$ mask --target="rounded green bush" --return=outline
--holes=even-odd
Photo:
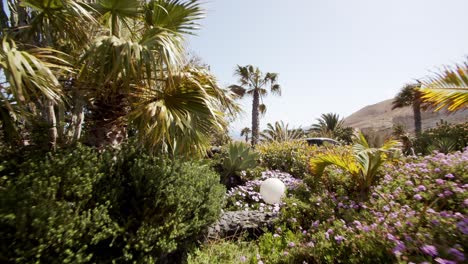
[[[4,156],[0,165],[0,236],[2,240],[0,247],[0,263],[151,263],[179,261],[187,247],[194,243],[203,230],[217,218],[222,206],[224,187],[220,185],[218,176],[206,165],[194,162],[173,161],[162,157],[153,157],[129,148],[120,151],[107,151],[101,154],[92,148],[80,147],[75,149],[60,151],[54,154],[39,155],[32,153],[21,156],[16,153],[14,159]]]

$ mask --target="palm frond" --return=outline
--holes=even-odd
[[[38,48],[27,51],[20,51],[14,42],[4,38],[2,42],[2,47],[0,51],[0,67],[3,71],[8,82],[9,86],[6,91],[1,91],[12,94],[18,104],[24,104],[28,102],[33,98],[38,98],[43,95],[49,100],[56,102],[60,101],[63,95],[61,87],[54,72],[61,71],[68,71],[71,69],[65,65],[65,61],[57,56],[58,52],[51,49],[42,49]]]
[[[237,85],[230,85],[229,88],[232,92],[240,98],[243,98],[245,95],[247,91],[244,87]]]
[[[437,73],[435,77],[431,77],[424,81],[423,82],[423,87],[421,90],[423,100],[428,103],[438,111],[445,108],[452,112],[460,110],[464,110],[468,108],[468,63],[461,65],[457,65],[454,67],[446,67],[441,73]]]
[[[145,20],[148,25],[155,27],[163,28],[172,31],[187,34],[194,34],[194,32],[200,28],[198,22],[201,19],[205,16],[205,14],[198,1],[165,0],[153,0],[148,3],[145,12]]]
[[[70,45],[74,48],[80,48],[86,44],[89,40],[89,31],[97,22],[91,12],[92,8],[85,3],[71,0],[59,0],[55,1],[45,0],[24,0],[21,4],[31,9],[33,14],[32,19],[28,27],[20,29],[20,33],[25,33],[29,39],[35,39],[36,44],[38,42],[43,46],[61,46]]]
[[[278,142],[284,142],[298,139],[302,138],[304,134],[302,129],[288,129],[289,125],[284,123],[285,122],[281,121],[279,122],[275,122],[274,126],[270,123],[267,124],[267,127],[261,134],[262,141],[271,142],[273,141]]]
[[[267,109],[265,104],[259,104],[259,112],[261,115],[265,115]]]
[[[359,174],[359,167],[352,156],[345,155],[341,155],[337,153],[328,153],[326,154],[322,154],[316,157],[313,157],[310,161],[310,169],[311,173],[318,176],[322,175],[326,167],[333,165],[343,169],[343,170],[347,171],[353,176]]]
[[[403,87],[395,97],[392,102],[392,110],[408,106],[411,106],[415,100],[416,100],[418,95],[417,93],[418,89],[420,86],[420,84],[408,84]]]
[[[236,104],[232,101],[221,97],[227,97],[219,88],[215,86],[213,81],[209,81],[212,77],[203,72],[191,68],[173,75],[162,86],[141,90],[141,93],[136,95],[136,102],[134,106],[134,110],[129,117],[137,127],[140,139],[153,149],[165,145],[174,152],[183,153],[204,152],[209,142],[209,138],[214,128],[226,128],[225,114],[218,104],[220,100],[232,104]],[[237,105],[226,105],[223,107],[237,107]]]

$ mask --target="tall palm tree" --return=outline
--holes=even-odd
[[[281,121],[279,122],[275,122],[274,126],[270,123],[267,124],[267,129],[264,130],[261,135],[263,141],[264,141],[273,142],[271,141],[280,142],[284,142],[302,138],[304,135],[304,133],[302,129],[288,129],[288,124],[284,124],[284,123],[285,122]]]
[[[418,82],[417,84],[408,84],[404,86],[394,99],[392,103],[392,110],[399,108],[402,108],[408,106],[412,106],[414,117],[415,130],[415,134],[418,135],[422,132],[422,119],[421,114],[422,102],[421,93],[419,90],[422,84]]]
[[[245,136],[245,141],[247,144],[249,137],[250,132],[251,134],[251,129],[248,127],[246,127],[242,129],[241,132],[240,136]]]
[[[243,98],[246,94],[253,97],[252,110],[252,133],[251,142],[253,147],[259,142],[259,118],[260,114],[264,114],[266,111],[266,107],[263,103],[263,98],[268,95],[268,91],[265,87],[269,86],[271,94],[281,95],[281,88],[279,84],[277,84],[278,74],[268,72],[264,74],[258,68],[251,65],[243,66],[238,65],[235,71],[235,75],[239,77],[239,85],[231,85],[230,87],[233,92]]]
[[[202,153],[212,130],[225,128],[224,115],[238,111],[230,91],[219,88],[214,77],[205,70],[184,64],[184,39],[186,34],[193,34],[198,27],[197,21],[205,15],[198,0],[108,0],[86,1],[63,0],[59,1],[36,0],[10,0],[10,26],[7,30],[19,42],[24,44],[19,47],[46,47],[52,52],[52,48],[60,51],[57,60],[50,53],[43,56],[45,65],[56,69],[49,61],[68,62],[72,68],[69,72],[55,70],[51,73],[59,83],[55,88],[67,99],[62,103],[50,96],[34,94],[34,100],[49,110],[45,117],[61,118],[60,122],[49,119],[49,127],[78,139],[83,123],[88,129],[88,143],[97,147],[120,144],[127,136],[127,127],[132,126],[143,143],[150,147],[183,152],[191,147]],[[14,105],[22,99],[2,86],[2,95],[10,96],[2,101],[3,106],[7,99]],[[43,92],[43,82],[31,81],[36,89]],[[23,73],[37,72],[35,67],[22,69]],[[69,123],[57,130],[62,122]],[[21,74],[25,78],[30,78],[28,74]],[[9,70],[2,65],[3,72]],[[37,111],[39,116],[44,111]]]
[[[423,81],[423,89],[421,89],[422,97],[423,101],[430,104],[437,111],[447,108],[446,109],[452,112],[462,110],[466,110],[468,107],[468,62],[466,62],[462,65],[457,65],[454,67],[446,67],[444,71],[438,74],[434,77],[428,78],[428,80]]]

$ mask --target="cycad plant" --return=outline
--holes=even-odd
[[[331,165],[336,166],[343,170],[351,176],[354,183],[356,183],[361,199],[367,199],[370,188],[376,181],[380,169],[383,163],[390,157],[389,155],[395,147],[399,145],[399,141],[391,140],[386,141],[382,147],[378,148],[371,148],[362,133],[358,133],[356,137],[350,153],[339,153],[333,150],[315,157],[310,160],[310,169],[311,173],[317,176],[322,176],[326,167]]]
[[[283,121],[277,122],[279,121],[275,122],[274,126],[270,123],[267,124],[267,129],[263,130],[261,134],[261,140],[267,142],[284,142],[299,139],[303,137],[304,133],[302,129],[290,129],[288,128],[288,124],[284,124],[284,122]]]

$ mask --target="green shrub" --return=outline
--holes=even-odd
[[[290,141],[286,142],[275,142],[265,143],[258,146],[257,149],[260,154],[263,166],[273,170],[278,170],[289,173],[297,178],[304,178],[308,173],[308,163],[310,158],[316,153],[318,153],[318,148],[314,146],[308,146],[306,142],[298,141]]]
[[[113,206],[110,213],[118,222],[120,226],[125,226],[126,232],[116,243],[123,251],[123,258],[120,251],[112,258],[126,262],[133,260],[144,263],[153,263],[153,258],[160,259],[167,259],[181,257],[168,254],[177,250],[183,250],[186,245],[195,240],[200,233],[206,226],[217,219],[221,210],[225,190],[219,183],[219,176],[209,168],[209,166],[194,162],[186,162],[182,163],[161,158],[149,156],[136,152],[119,159],[113,169],[113,174],[103,178],[99,187],[102,200],[109,200]]]
[[[193,244],[207,225],[215,221],[221,209],[224,191],[217,175],[208,166],[193,162],[181,162],[149,156],[127,147],[123,151],[113,153],[109,151],[100,154],[93,149],[81,147],[73,150],[69,150],[43,156],[32,153],[12,159],[2,159],[0,166],[0,236],[2,240],[0,247],[0,262],[7,263],[151,263],[176,260],[180,261],[184,251]]]
[[[23,157],[23,160],[15,159],[9,160],[3,159],[0,174],[2,179],[0,190],[0,236],[2,240],[0,251],[0,262],[23,263],[83,263],[91,261],[93,257],[93,253],[91,249],[103,241],[109,241],[120,232],[120,228],[109,216],[109,203],[94,203],[93,198],[93,187],[103,176],[100,165],[103,161],[96,152],[86,148],[79,148],[72,151],[63,151],[54,155],[48,154],[44,157],[31,152],[29,157]]]
[[[425,130],[420,136],[416,138],[413,144],[416,153],[419,154],[426,155],[431,154],[432,151],[436,150],[445,153],[456,151],[461,151],[468,146],[468,122],[461,124],[451,124],[442,121],[436,125],[437,127]]]
[[[190,264],[231,264],[248,263],[257,264],[256,257],[258,253],[255,243],[250,242],[236,241],[216,241],[207,244],[200,248],[195,250],[188,256],[187,263]]]

